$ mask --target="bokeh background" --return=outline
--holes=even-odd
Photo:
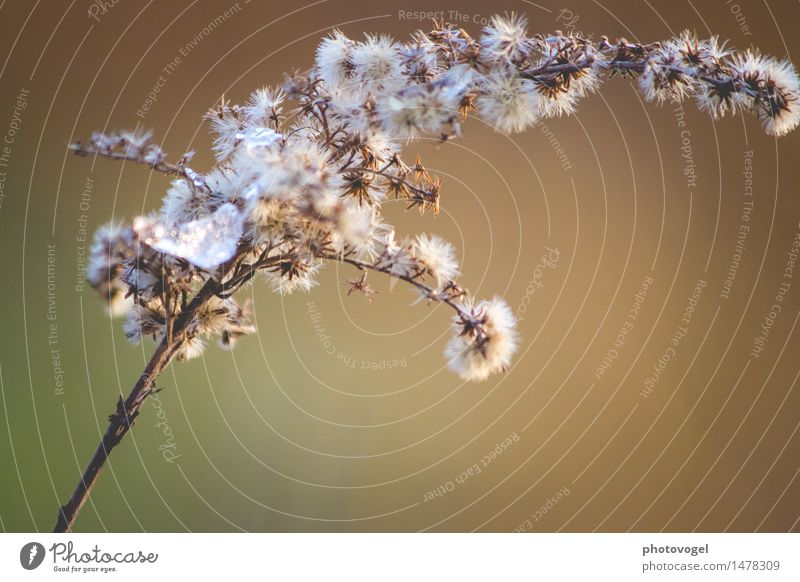
[[[409,147],[443,178],[442,214],[436,218],[387,207],[401,233],[434,232],[455,242],[463,259],[463,283],[479,296],[503,295],[521,318],[522,347],[511,370],[484,383],[462,383],[445,369],[442,355],[451,314],[443,307],[416,305],[408,288],[371,277],[379,293],[372,304],[345,293],[351,269],[330,265],[311,294],[281,298],[259,284],[248,289],[260,332],[228,352],[210,348],[202,359],[172,366],[160,379],[161,393],[147,404],[134,430],[116,451],[76,524],[76,531],[800,531],[799,271],[785,277],[799,228],[800,131],[779,140],[764,135],[752,116],[713,121],[687,103],[682,111],[645,104],[627,80],[613,79],[582,103],[578,114],[508,138],[473,120],[461,140],[443,146],[422,142]],[[310,66],[317,41],[336,26],[354,38],[373,31],[403,37],[431,23],[417,11],[439,11],[476,34],[493,12],[523,11],[535,33],[557,29],[651,42],[689,28],[800,63],[800,6],[796,2],[726,1],[403,1],[320,0],[315,2],[206,1],[49,3],[8,0],[0,4],[0,134],[11,138],[0,185],[0,322],[0,527],[5,531],[49,530],[95,446],[120,393],[126,394],[154,346],[130,346],[91,291],[78,289],[82,234],[113,218],[128,218],[157,207],[168,180],[143,168],[68,156],[66,144],[97,129],[148,127],[173,157],[195,147],[197,170],[211,165],[210,140],[201,117],[221,96],[240,102],[257,86],[281,83],[285,72]],[[638,315],[621,342],[614,343],[638,301]],[[162,76],[156,102],[137,115]],[[755,339],[767,334],[762,353],[751,355]]]

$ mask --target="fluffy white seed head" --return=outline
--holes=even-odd
[[[450,369],[464,380],[483,381],[491,375],[506,369],[517,349],[518,341],[515,318],[509,306],[499,296],[489,300],[482,301],[475,306],[467,305],[467,318],[455,316],[453,326],[453,336],[444,351]]]
[[[166,224],[176,225],[195,220],[208,215],[211,211],[211,196],[209,190],[192,188],[186,180],[179,179],[173,181],[164,198],[162,205],[161,214]]]
[[[229,113],[221,113],[214,115],[210,115],[210,130],[215,136],[213,146],[213,150],[218,161],[226,160],[234,151],[239,141],[238,137],[243,128],[241,120]]]
[[[337,30],[330,37],[323,39],[316,51],[316,66],[319,76],[329,89],[334,91],[342,88],[347,81],[352,67],[349,58],[355,43]]]
[[[685,68],[685,58],[681,50],[681,44],[677,41],[668,41],[654,51],[643,72],[639,78],[639,85],[646,100],[662,104],[666,102],[680,102],[687,96],[694,93],[696,88],[696,83],[690,71]]]
[[[500,131],[506,133],[520,132],[536,122],[542,109],[542,97],[533,82],[519,77],[515,74],[504,70],[500,70],[486,77],[484,81],[481,94],[476,98],[476,104],[481,117]]]
[[[413,138],[424,132],[435,134],[449,133],[449,128],[453,126],[453,131],[458,132],[459,105],[465,91],[464,86],[443,82],[437,82],[410,87],[402,91],[385,95],[377,105],[377,115],[383,131],[391,136],[404,139]]]
[[[128,293],[128,286],[121,278],[126,268],[127,263],[135,253],[135,244],[133,232],[116,222],[111,222],[102,226],[95,232],[92,245],[89,252],[86,270],[86,280],[93,288],[97,290],[106,303],[106,309],[109,315],[113,317],[123,315],[133,306],[133,300]]]
[[[756,101],[756,114],[762,122],[764,129],[768,134],[778,136],[785,135],[796,128],[800,122],[800,81],[794,68],[790,62],[770,59],[763,72],[763,89],[760,97]]]
[[[450,243],[435,235],[421,235],[416,236],[413,247],[413,256],[424,265],[427,272],[435,279],[437,287],[455,280],[458,274],[459,266],[456,256],[455,248]]]
[[[382,269],[397,277],[408,277],[417,273],[419,269],[419,263],[415,260],[412,250],[412,243],[408,241],[395,242],[395,232],[392,231],[383,236],[379,242],[381,249],[380,255],[376,265],[379,269]]]
[[[308,262],[297,262],[291,265],[281,265],[275,269],[266,271],[265,276],[270,286],[273,291],[282,295],[289,295],[297,291],[303,292],[307,292],[317,285],[315,278],[317,274],[322,267],[322,261],[310,261]]]
[[[176,353],[176,358],[181,361],[185,361],[199,357],[203,352],[205,348],[205,343],[200,337],[191,337],[184,341],[180,346]]]
[[[398,45],[388,36],[368,36],[366,41],[357,43],[351,50],[349,54],[349,61],[352,66],[352,82],[355,86],[354,91],[362,93],[375,93],[380,89],[396,89],[405,84],[402,69],[402,60]]]
[[[527,35],[527,19],[523,16],[513,14],[502,16],[497,15],[492,17],[489,25],[485,26],[480,41],[482,55],[493,61],[500,61],[515,64],[521,63],[530,56],[533,49],[533,41]]]
[[[333,235],[334,246],[337,252],[351,254],[359,260],[374,261],[380,253],[381,242],[391,228],[381,221],[377,209],[371,206],[364,205],[350,204],[338,216],[337,227]]]
[[[406,74],[410,82],[428,82],[441,73],[439,60],[437,54],[437,48],[425,34],[416,34],[413,42],[401,45],[400,50],[404,73]]]
[[[136,304],[131,308],[126,317],[123,327],[127,340],[134,344],[138,344],[144,337],[152,337],[157,340],[162,336],[166,328],[164,314],[162,310],[146,306],[142,304]]]
[[[249,100],[244,109],[245,117],[249,125],[266,127],[278,121],[282,112],[283,103],[285,99],[285,95],[282,89],[276,88],[265,87],[252,93]]]
[[[791,63],[765,56],[754,50],[734,55],[730,60],[730,66],[734,73],[736,83],[743,89],[734,93],[733,100],[735,105],[753,112],[761,121],[765,131],[771,135],[781,136],[796,128],[800,120],[800,79]]]
[[[712,81],[703,81],[698,84],[696,96],[697,107],[702,111],[708,114],[715,119],[723,117],[729,114],[735,114],[738,108],[742,106],[742,101],[737,96],[735,88],[735,80],[731,79],[721,79]],[[745,108],[749,109],[753,103],[747,103]]]

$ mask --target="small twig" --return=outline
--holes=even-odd
[[[394,274],[389,270],[391,269],[378,267],[377,265],[355,259],[350,257],[325,253],[318,257],[328,260],[346,263],[356,267],[364,271],[370,270],[383,273],[408,283],[420,290],[424,296],[428,299],[446,304],[455,310],[457,314],[464,317],[468,317],[468,311],[456,300],[465,294],[458,286],[446,286],[442,292],[438,292],[429,286],[421,282],[416,277]]]
[[[174,164],[164,161],[160,155],[151,160],[145,155],[140,154],[132,155],[126,151],[102,148],[92,144],[86,144],[82,142],[76,142],[69,145],[69,149],[76,155],[83,157],[92,156],[102,157],[111,160],[136,163],[147,166],[151,169],[170,176],[178,176],[184,178],[192,189],[201,188],[210,190],[200,174],[196,173],[183,162]]]

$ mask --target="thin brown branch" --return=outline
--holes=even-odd
[[[418,186],[400,176],[387,173],[386,168],[376,169],[361,166],[352,169],[351,171],[358,172],[365,172],[381,176],[391,183],[401,185],[408,193],[406,197],[411,203],[410,208],[416,205],[420,205],[423,210],[427,208],[432,208],[434,213],[438,215],[439,211],[439,191],[440,183],[437,178],[432,179],[428,190]]]
[[[147,155],[142,151],[130,151],[126,148],[118,149],[103,148],[91,143],[76,142],[69,145],[69,149],[76,155],[83,157],[94,156],[116,161],[131,162],[142,165],[169,176],[178,176],[184,178],[192,189],[200,188],[209,189],[203,177],[186,165],[187,155],[177,164],[169,163],[163,159],[163,154],[159,151],[157,155]]]
[[[155,163],[145,160],[137,156],[130,156],[124,152],[114,151],[104,151],[99,148],[88,145],[81,142],[70,144],[69,149],[76,155],[83,157],[92,156],[96,156],[118,161],[127,161],[145,165],[155,170],[168,175],[184,175],[184,169],[174,164],[169,163],[165,161],[159,161]]]
[[[137,417],[145,400],[154,392],[156,378],[167,367],[184,337],[187,327],[199,307],[219,291],[220,285],[217,281],[210,279],[197,294],[187,308],[176,320],[173,327],[172,340],[167,336],[162,339],[136,383],[125,400],[120,396],[116,410],[109,418],[109,426],[94,454],[86,467],[78,484],[66,505],[60,507],[54,533],[61,533],[69,531],[88,497],[109,455],[131,428]]]
[[[142,373],[125,400],[120,396],[115,412],[109,416],[109,425],[96,450],[83,472],[82,476],[67,504],[59,508],[58,518],[53,531],[59,533],[70,531],[81,509],[85,503],[98,477],[110,454],[132,427],[147,397],[155,392],[155,381],[170,363],[187,337],[190,325],[199,309],[215,296],[234,291],[246,280],[241,275],[269,265],[273,260],[277,261],[280,257],[270,257],[270,260],[263,259],[252,265],[247,265],[235,275],[236,280],[222,283],[211,277],[172,323],[172,333],[163,338],[154,352]],[[239,262],[246,249],[240,249],[239,253],[221,268],[221,273],[226,273]]]
[[[336,261],[349,264],[356,267],[361,270],[370,270],[382,273],[398,279],[410,284],[422,292],[425,297],[430,300],[443,303],[451,307],[459,315],[463,317],[468,317],[468,312],[458,300],[465,295],[464,291],[456,285],[446,286],[444,290],[440,292],[421,282],[418,278],[411,276],[399,275],[391,272],[389,268],[382,268],[373,263],[364,262],[350,257],[339,255],[326,253],[318,256],[327,260]]]

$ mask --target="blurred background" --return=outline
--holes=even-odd
[[[423,141],[410,147],[443,179],[441,215],[419,215],[392,204],[386,211],[401,233],[434,232],[456,243],[463,260],[463,283],[479,297],[503,296],[519,316],[522,345],[511,370],[482,383],[464,383],[446,370],[443,355],[451,316],[445,307],[412,305],[412,291],[371,275],[370,282],[379,292],[372,304],[345,292],[354,270],[329,265],[312,293],[280,298],[262,284],[248,288],[259,330],[230,352],[209,348],[202,359],[170,366],[133,430],[113,455],[76,524],[75,531],[800,531],[800,391],[798,380],[800,273],[794,272],[793,244],[800,233],[798,195],[800,131],[778,140],[765,135],[751,116],[713,121],[687,102],[683,109],[645,104],[628,80],[612,79],[570,118],[552,119],[510,139],[473,120],[461,140],[443,146]],[[688,28],[800,63],[799,4],[750,0],[688,2],[545,0],[534,2],[323,0],[309,3],[222,1],[32,3],[12,0],[0,4],[0,135],[0,219],[2,322],[0,341],[0,527],[7,531],[49,531],[99,440],[120,393],[127,394],[154,345],[131,346],[90,289],[80,289],[83,239],[111,218],[128,219],[157,207],[169,180],[142,167],[69,156],[65,144],[100,129],[150,127],[173,160],[192,147],[199,172],[213,163],[203,113],[222,97],[241,103],[255,87],[281,83],[285,72],[310,67],[318,40],[337,27],[355,39],[366,32],[406,36],[431,26],[430,11],[477,34],[494,12],[526,13],[532,32],[565,31],[652,43]]]

